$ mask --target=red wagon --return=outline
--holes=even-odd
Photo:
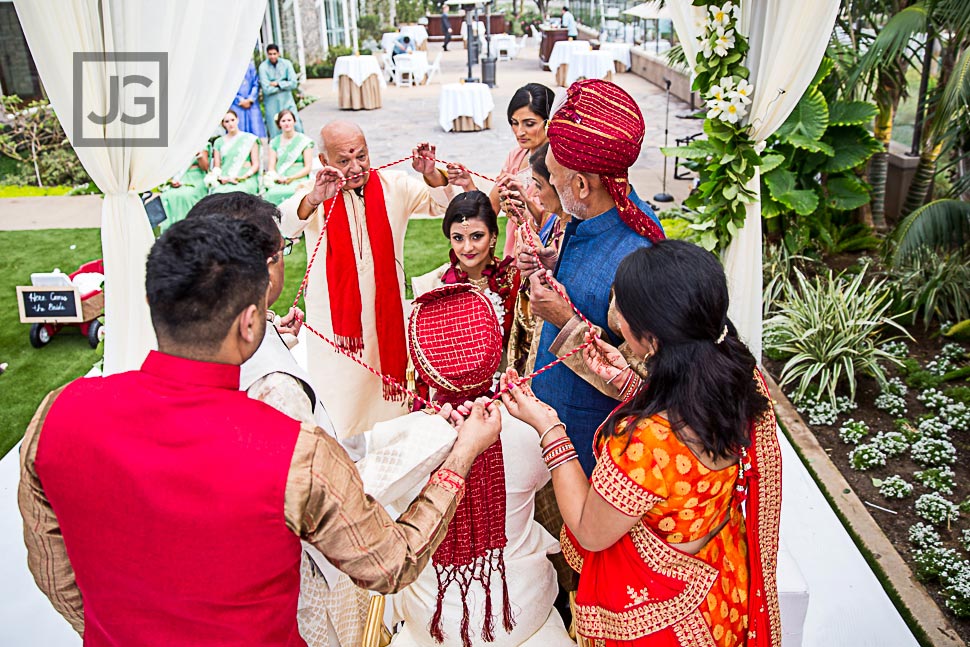
[[[91,347],[95,349],[104,338],[104,326],[100,319],[104,312],[103,276],[104,272],[103,259],[83,264],[69,275],[56,273],[32,275],[33,286],[17,286],[18,304],[22,323],[32,323],[29,334],[30,344],[38,349],[48,344],[54,335],[67,326],[79,328],[82,335],[86,336]]]

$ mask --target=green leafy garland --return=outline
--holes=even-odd
[[[745,223],[745,205],[754,201],[757,196],[746,188],[761,163],[761,156],[749,134],[749,126],[742,122],[748,112],[754,87],[748,82],[749,72],[744,62],[749,46],[747,39],[736,30],[741,8],[737,3],[694,0],[693,5],[707,8],[705,26],[701,41],[702,49],[697,53],[692,88],[705,99],[707,110],[703,130],[708,139],[692,141],[689,146],[662,148],[665,155],[700,161],[700,186],[683,204],[701,214],[701,219],[690,227],[701,231],[699,243],[707,249],[723,251]]]

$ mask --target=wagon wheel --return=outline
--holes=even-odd
[[[104,326],[100,320],[96,319],[90,323],[87,336],[89,344],[93,349],[97,348],[100,342],[104,339],[105,333]]]
[[[42,348],[50,342],[51,338],[51,334],[49,329],[46,324],[35,323],[31,326],[29,334],[30,343],[35,348]]]

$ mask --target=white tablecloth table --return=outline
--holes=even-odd
[[[339,94],[339,105],[341,109],[376,109],[381,107],[381,88],[387,87],[384,76],[376,56],[343,56],[337,58],[335,62],[333,83]]]
[[[611,53],[615,62],[622,65],[623,70],[616,69],[618,71],[625,71],[630,69],[632,65],[631,56],[631,45],[627,43],[615,43],[608,42],[600,44],[599,51],[607,51]]]
[[[579,79],[602,79],[611,80],[614,67],[613,55],[609,52],[597,51],[591,51],[585,52],[578,51],[572,52],[568,60],[568,66],[565,81],[567,87]]]
[[[555,43],[548,61],[548,66],[551,71],[555,72],[560,65],[568,64],[570,54],[575,51],[591,51],[590,42],[578,40],[576,41],[560,41]]]
[[[393,53],[393,50],[396,40],[402,35],[398,32],[390,32],[382,34],[381,43],[381,49],[388,53]]]
[[[507,34],[500,34],[491,36],[491,53],[498,58],[500,51],[506,51],[509,58],[516,58],[518,51],[518,44],[514,36]]]
[[[410,54],[401,54],[394,58],[395,66],[399,68],[407,65],[407,61],[411,60],[411,67],[415,84],[422,84],[426,82],[428,74],[430,70],[430,65],[426,51],[416,51]]]
[[[405,25],[400,27],[400,34],[410,36],[413,43],[416,49],[427,50],[428,33],[425,27],[421,25]]]
[[[494,108],[494,103],[488,86],[482,83],[455,83],[442,85],[439,103],[439,124],[445,132],[455,130],[455,120],[464,117],[469,117],[477,129],[485,129],[489,127],[489,121],[491,113]]]

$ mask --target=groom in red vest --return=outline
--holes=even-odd
[[[497,439],[501,424],[497,411],[486,412],[480,404],[465,422],[449,457],[397,522],[364,493],[354,464],[336,441],[318,428],[294,420],[239,391],[240,364],[250,357],[264,337],[268,265],[281,250],[279,239],[242,220],[214,212],[174,224],[155,244],[147,262],[146,289],[159,349],[150,353],[140,370],[99,378],[80,378],[46,398],[28,428],[22,446],[19,497],[30,569],[39,587],[90,646],[305,646],[297,627],[301,538],[311,543],[361,587],[393,593],[416,578],[440,542],[464,490],[464,479],[474,459]]]

